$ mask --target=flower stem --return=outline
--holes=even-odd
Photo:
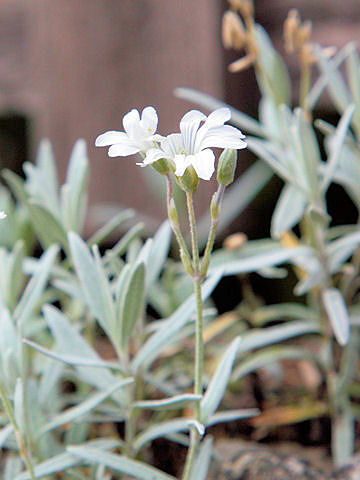
[[[225,191],[225,186],[219,183],[218,189],[215,193],[212,200],[211,223],[209,233],[205,250],[202,261],[201,270],[201,277],[205,278],[207,273],[210,262],[211,253],[213,248],[218,224],[220,212],[222,199]]]
[[[191,275],[193,274],[190,255],[184,238],[181,232],[176,207],[174,202],[173,195],[172,183],[170,173],[165,175],[167,187],[167,205],[168,215],[171,225],[173,231],[180,248],[180,253],[181,259],[187,272]]]
[[[309,107],[307,103],[307,96],[309,92],[311,85],[311,67],[308,62],[302,62],[301,69],[300,88],[299,97],[299,102],[300,106],[305,112],[309,112]]]
[[[194,272],[192,276],[193,278],[197,312],[196,321],[195,346],[194,387],[194,393],[198,395],[202,395],[203,385],[203,358],[204,354],[203,341],[203,304],[201,292],[201,286],[202,278],[200,272],[200,260],[196,226],[196,222],[192,192],[187,192],[186,195],[192,246],[193,268]],[[196,429],[192,427],[190,435],[190,445],[183,474],[183,480],[190,480],[194,466],[196,455],[200,441],[200,437]],[[200,404],[197,402],[195,410],[195,417],[197,421],[201,422],[201,413]]]
[[[199,275],[200,271],[200,262],[198,244],[197,236],[196,221],[193,200],[193,196],[191,192],[186,192],[186,196],[188,213],[189,218],[191,238],[194,275]]]
[[[4,386],[0,380],[0,397],[2,401],[5,412],[9,420],[13,427],[16,439],[19,449],[20,455],[29,473],[31,480],[35,480],[35,476],[33,467],[30,455],[27,448],[26,443],[18,426],[15,417],[14,413],[13,408],[8,398]]]
[[[187,456],[183,473],[182,479],[185,480],[190,480],[192,475],[193,470],[197,451],[199,443],[199,435],[194,426],[191,430],[190,435],[190,445]]]

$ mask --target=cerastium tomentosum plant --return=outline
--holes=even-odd
[[[192,478],[199,442],[205,431],[210,415],[214,414],[223,392],[215,377],[203,396],[203,365],[204,361],[203,330],[203,301],[201,289],[202,284],[207,275],[218,223],[222,199],[226,186],[233,182],[236,168],[236,150],[246,148],[244,136],[237,128],[224,124],[232,118],[229,108],[218,108],[207,117],[197,110],[192,110],[183,116],[180,122],[180,133],[174,133],[164,137],[156,133],[158,119],[154,107],[145,107],[140,118],[139,112],[135,109],[124,116],[123,123],[125,132],[109,131],[96,138],[96,146],[109,146],[109,156],[124,156],[135,153],[140,153],[143,161],[137,165],[144,167],[150,164],[165,177],[167,186],[167,202],[168,216],[179,246],[181,259],[185,269],[193,280],[196,303],[196,330],[194,378],[194,394],[198,400],[195,405],[194,423],[190,430],[190,445],[183,475],[183,480],[188,480]],[[218,188],[212,198],[210,208],[211,223],[203,258],[200,257],[193,194],[197,191],[199,179],[210,180],[215,170],[215,162],[214,147],[225,149],[219,159],[217,170]],[[180,227],[177,209],[173,197],[172,176],[185,193],[191,240],[191,255]],[[227,353],[228,368],[231,372],[231,365],[235,358],[238,344],[238,339],[232,343]]]
[[[352,201],[359,219],[360,165],[360,59],[356,47],[352,42],[339,51],[333,47],[322,48],[311,40],[312,22],[302,22],[297,10],[291,10],[284,24],[284,38],[286,52],[297,56],[300,75],[299,92],[292,92],[290,79],[283,59],[275,49],[263,28],[255,22],[252,0],[229,0],[230,8],[223,16],[223,42],[225,47],[245,51],[245,56],[229,65],[229,70],[236,73],[253,65],[261,94],[258,122],[233,108],[233,122],[246,130],[249,149],[281,177],[285,184],[272,217],[271,232],[274,241],[249,242],[238,252],[217,253],[221,260],[228,259],[229,265],[224,272],[243,273],[254,271],[267,277],[280,278],[285,272],[272,267],[285,260],[292,264],[299,281],[294,290],[295,295],[305,295],[306,309],[295,303],[271,305],[251,312],[245,302],[239,306],[239,311],[251,320],[260,321],[257,325],[265,326],[266,322],[288,318],[292,320],[286,324],[261,329],[243,336],[241,351],[263,348],[236,366],[233,379],[238,379],[253,369],[284,358],[303,358],[303,354],[295,348],[282,347],[265,349],[267,345],[299,335],[313,333],[320,334],[320,356],[312,359],[319,367],[327,387],[327,406],[314,406],[314,415],[328,413],[332,421],[332,452],[335,464],[341,465],[351,457],[354,451],[355,421],[358,417],[357,408],[351,398],[356,395],[359,378],[357,365],[359,345],[358,331],[360,238],[359,223],[344,225],[342,219],[336,219],[338,226],[333,226],[328,211],[328,190],[332,183],[340,185]],[[327,89],[335,109],[341,117],[337,128],[322,120],[313,120],[314,110],[321,95]],[[215,108],[225,104],[199,92],[188,89],[177,89],[178,95],[208,108]],[[322,159],[320,147],[314,126],[323,134],[326,160]],[[319,73],[316,82],[311,82],[317,65]],[[293,98],[298,98],[299,107],[291,108]],[[347,80],[340,68],[344,62]],[[291,229],[299,224],[299,235]]]

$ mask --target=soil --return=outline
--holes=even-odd
[[[224,480],[360,480],[360,456],[355,457],[349,464],[339,469],[333,469],[331,460],[325,448],[321,447],[304,448],[294,443],[282,443],[272,448],[261,446],[254,442],[248,442],[236,440],[221,440],[216,443],[216,450],[221,461],[213,471],[209,479]]]

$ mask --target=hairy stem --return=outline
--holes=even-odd
[[[181,232],[180,226],[178,220],[178,216],[175,204],[173,199],[173,195],[172,182],[170,174],[165,175],[167,188],[167,205],[168,215],[171,225],[173,231],[175,235],[177,241],[180,248],[180,256],[186,270],[189,274],[192,274],[191,258],[184,238]]]
[[[190,445],[187,456],[183,473],[183,475],[182,479],[185,480],[190,480],[191,478],[195,462],[196,454],[198,447],[200,438],[198,433],[194,427],[191,429],[190,436]]]
[[[218,189],[214,195],[212,200],[213,204],[211,215],[211,221],[209,233],[205,250],[202,261],[201,270],[201,277],[205,279],[208,269],[210,263],[211,253],[213,249],[219,218],[221,206],[222,199],[225,191],[225,186],[219,183]]]
[[[194,393],[198,395],[202,395],[203,385],[203,358],[204,354],[203,343],[203,304],[201,292],[201,285],[202,279],[200,271],[200,261],[196,225],[196,221],[192,193],[188,192],[186,194],[191,237],[194,275],[193,273],[194,290],[196,301],[196,308],[197,312],[196,321],[195,347],[194,386]],[[200,441],[200,437],[195,428],[192,428],[190,435],[190,445],[183,474],[183,480],[190,480],[194,466],[196,455]],[[195,409],[195,417],[197,421],[201,422],[201,410],[198,402]]]

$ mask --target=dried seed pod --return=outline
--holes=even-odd
[[[254,54],[249,54],[233,62],[228,66],[228,70],[233,73],[236,72],[244,70],[250,67],[254,62],[256,58]]]
[[[224,47],[228,49],[232,48],[236,50],[240,50],[244,47],[246,39],[246,34],[245,29],[242,22],[240,18],[237,14],[232,11],[226,11],[223,17],[222,24],[222,40]]]
[[[223,245],[226,250],[228,250],[233,251],[238,250],[244,246],[247,241],[247,236],[243,233],[236,233],[227,237],[224,241]]]
[[[285,44],[285,48],[288,53],[295,53],[298,47],[297,44],[297,38],[299,29],[301,24],[299,14],[296,9],[290,10],[286,19],[284,23],[283,32],[284,40]]]

